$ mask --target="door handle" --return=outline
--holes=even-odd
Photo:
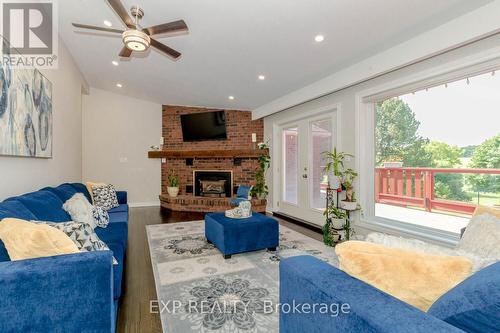
[[[303,174],[302,176],[305,180],[306,178],[307,180],[308,176],[307,174]]]

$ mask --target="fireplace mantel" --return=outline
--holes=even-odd
[[[263,155],[268,154],[268,150],[254,149],[238,149],[236,150],[171,150],[149,151],[147,156],[150,158],[210,158],[214,157],[239,158],[257,158]]]

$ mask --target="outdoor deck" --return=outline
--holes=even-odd
[[[465,227],[476,207],[474,203],[470,202],[456,201],[437,198],[435,192],[435,174],[472,174],[496,176],[500,176],[500,169],[478,169],[424,168],[388,167],[382,168],[376,168],[375,181],[376,216],[447,231],[459,233],[461,228]]]
[[[423,210],[378,203],[375,203],[375,214],[376,216],[408,223],[452,232],[456,233],[460,233],[460,230],[468,224],[470,218],[463,217],[445,214],[441,212],[430,212]]]

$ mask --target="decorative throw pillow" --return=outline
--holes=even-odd
[[[101,186],[92,186],[92,190],[94,202],[94,206],[101,207],[107,211],[111,209],[119,206],[116,191],[113,185],[108,184]]]
[[[430,255],[408,250],[390,248],[377,244],[359,241],[349,241],[337,245],[335,249],[339,259],[340,267],[344,272],[369,284],[391,295],[424,311],[428,310],[431,305],[442,295],[454,287],[469,276],[471,272],[472,264],[467,258],[455,256]]]
[[[75,253],[80,253],[77,247],[66,234],[49,226],[29,222],[24,220],[9,218],[5,218],[0,223],[0,238],[4,244],[11,260],[19,260]]]
[[[477,206],[474,212],[473,216],[476,216],[485,214],[489,214],[494,216],[498,218],[500,218],[500,209],[488,206]]]
[[[110,250],[108,246],[101,240],[94,231],[92,227],[85,223],[71,222],[55,223],[51,222],[39,221],[32,221],[34,222],[44,224],[59,230],[65,233],[74,243],[80,251],[88,252],[93,251],[101,251]],[[116,260],[113,256],[113,264],[117,264]]]
[[[89,225],[93,228],[97,227],[96,226],[96,222],[93,213],[93,207],[82,192],[75,194],[63,204],[63,208],[71,217],[72,221],[81,223],[85,223]]]
[[[109,222],[109,216],[108,212],[101,207],[94,207],[93,205],[92,210],[93,218],[96,225],[102,228],[106,228],[108,226]]]
[[[500,261],[500,218],[497,217],[489,213],[478,215],[474,215],[471,219],[464,233],[457,246],[457,250],[470,253],[483,258],[493,258]]]
[[[93,192],[92,188],[96,186],[103,186],[107,185],[106,183],[98,182],[86,182],[86,185],[85,183],[88,192],[89,192],[91,199],[92,202],[91,202],[94,206],[95,202],[94,204]]]

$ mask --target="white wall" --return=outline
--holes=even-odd
[[[338,114],[340,135],[338,136],[337,149],[356,155],[357,144],[355,111],[357,94],[372,88],[385,85],[390,86],[394,83],[410,77],[416,77],[425,72],[429,73],[447,66],[451,67],[474,62],[478,59],[500,57],[500,36],[495,36],[426,61],[397,71],[338,92],[317,99],[264,118],[264,131],[265,141],[269,140],[271,147],[272,163],[280,163],[280,156],[273,155],[273,126],[295,117],[305,117],[314,110],[337,105],[341,108]],[[269,173],[267,179],[270,190],[268,201],[268,211],[275,211],[279,209],[276,204],[279,199],[274,188],[281,175]],[[355,168],[355,159],[348,165]],[[360,173],[360,181],[365,177]]]
[[[128,191],[129,203],[136,206],[153,205],[159,205],[158,197],[161,192],[161,161],[157,159],[148,159],[147,153],[151,145],[159,145],[162,134],[162,105],[125,96],[102,90],[91,88],[89,95],[85,95],[83,99],[83,181],[89,181],[104,182],[114,184],[116,188]]]
[[[36,190],[46,186],[54,186],[64,182],[81,182],[82,168],[82,114],[81,110],[82,94],[82,86],[86,86],[86,82],[62,40],[59,39],[59,68],[52,70],[40,70],[52,83],[53,87],[53,158],[45,159],[18,157],[10,157],[0,156],[0,201],[8,197]]]

